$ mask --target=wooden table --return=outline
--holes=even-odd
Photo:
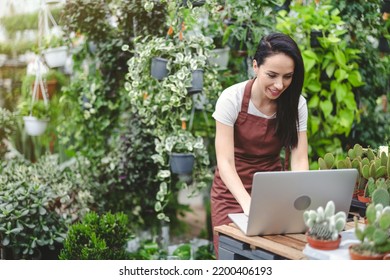
[[[303,253],[306,243],[306,238],[304,234],[291,234],[279,235],[257,236],[245,236],[232,222],[231,224],[218,226],[214,228],[219,236],[219,255],[218,259],[222,260],[251,259],[266,259],[271,260],[290,259],[297,260],[306,259],[306,257]],[[353,221],[347,223],[346,230],[353,228],[354,224]]]

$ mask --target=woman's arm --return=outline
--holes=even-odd
[[[309,170],[308,153],[308,152],[307,131],[301,131],[299,132],[298,133],[298,144],[296,148],[292,149],[291,154],[291,170]]]
[[[235,165],[234,152],[234,128],[230,126],[223,124],[216,120],[216,137],[215,142],[217,163],[220,174],[222,180],[238,202],[241,206],[245,214],[248,215],[249,213],[250,200],[250,196],[244,187],[242,182],[238,175]]]

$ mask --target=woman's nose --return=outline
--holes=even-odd
[[[278,79],[279,80],[276,80],[274,84],[275,88],[277,88],[279,90],[283,89],[283,81]]]

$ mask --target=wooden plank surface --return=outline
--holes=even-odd
[[[223,225],[215,227],[215,231],[226,235],[246,243],[250,244],[251,248],[253,249],[257,248],[269,251],[275,254],[291,259],[306,259],[302,251],[305,245],[305,242],[303,242],[301,237],[295,238],[297,236],[296,234],[289,236],[276,235],[274,236],[263,236],[265,237],[257,236],[245,236],[238,228],[231,224],[229,225]],[[301,234],[303,237],[305,236]]]
[[[223,225],[215,227],[214,230],[219,234],[224,234],[228,236],[243,242],[249,244],[252,249],[258,249],[265,250],[270,252],[284,257],[290,259],[298,260],[302,259],[306,259],[305,255],[303,254],[303,250],[307,242],[305,234],[292,234],[278,235],[256,236],[245,236],[242,232],[232,223],[228,225]],[[350,222],[346,224],[346,229],[353,228],[354,222]]]

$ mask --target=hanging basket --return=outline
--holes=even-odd
[[[33,116],[24,116],[23,118],[25,126],[26,133],[31,136],[38,136],[43,134],[47,128],[48,120],[42,120],[37,118]]]
[[[65,45],[60,47],[54,48],[49,48],[45,50],[42,51],[46,64],[51,68],[64,67],[67,59],[67,55],[68,49]]]

